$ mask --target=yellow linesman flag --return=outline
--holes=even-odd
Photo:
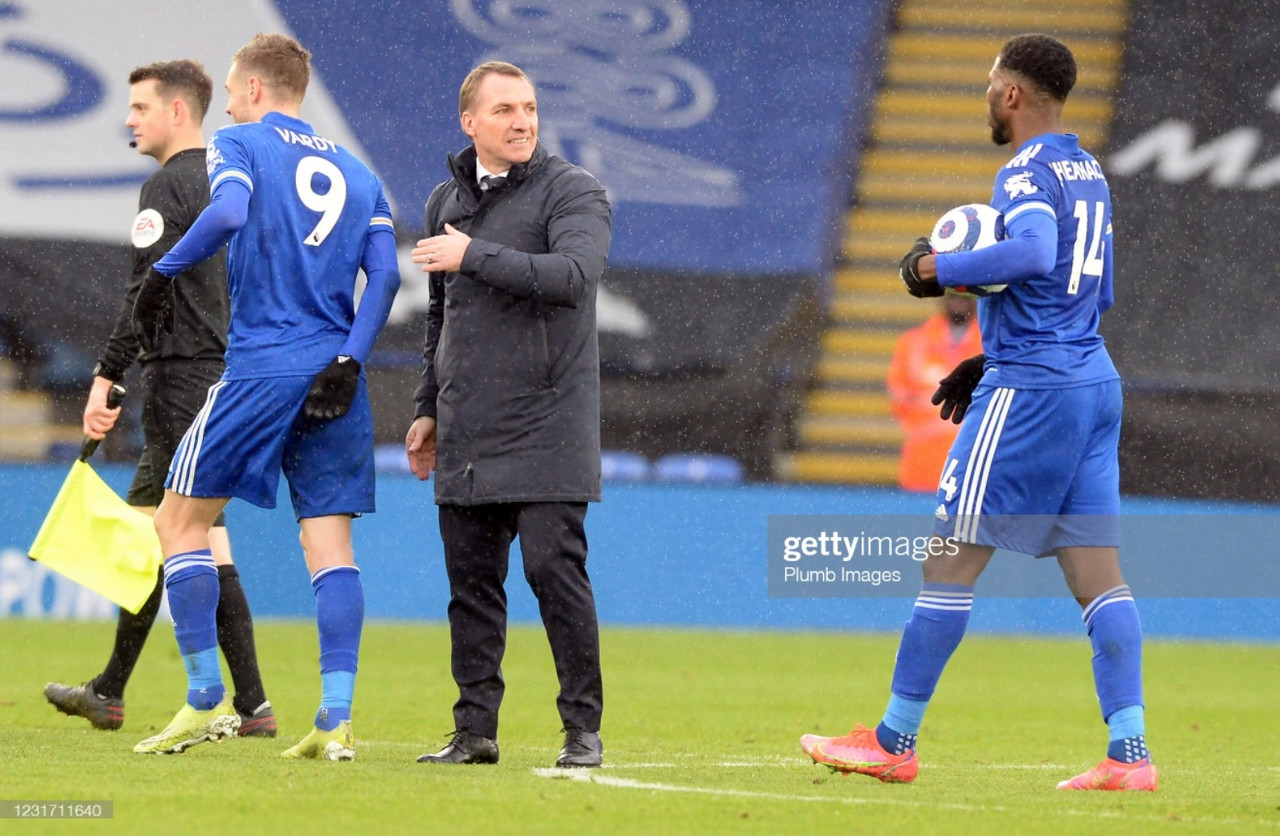
[[[136,614],[154,589],[162,559],[161,547],[151,517],[126,504],[82,459],[74,463],[29,551],[30,556],[75,582],[100,594]]]

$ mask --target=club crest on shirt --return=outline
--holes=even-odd
[[[162,237],[164,230],[164,221],[159,212],[152,208],[148,208],[141,211],[136,217],[132,225],[131,240],[134,247],[140,249],[145,249],[155,244]]]
[[[1012,175],[1005,180],[1003,186],[1008,195],[1011,199],[1021,196],[1034,194],[1038,191],[1037,187],[1031,181],[1032,172],[1024,171]]]
[[[211,139],[206,148],[206,166],[207,172],[210,176],[218,165],[225,162],[225,158],[216,145],[214,139]]]

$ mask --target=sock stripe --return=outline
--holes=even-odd
[[[957,612],[971,611],[972,607],[972,601],[966,602],[932,602],[921,599],[915,603],[915,608]]]
[[[972,589],[966,592],[958,591],[946,591],[934,590],[926,588],[919,595],[915,603],[915,608],[949,611],[969,611],[972,607],[974,596]]]
[[[314,585],[326,576],[335,572],[348,570],[353,571],[359,574],[360,570],[355,566],[335,566],[317,570],[311,577],[311,583]]]
[[[217,569],[210,550],[205,549],[174,555],[164,561],[163,570],[166,580],[170,579],[173,575],[185,569],[209,568],[216,573]]]
[[[1082,621],[1087,625],[1091,623],[1096,614],[1102,607],[1115,603],[1124,601],[1135,602],[1130,589],[1127,585],[1121,585],[1105,591],[1087,606],[1082,613]]]

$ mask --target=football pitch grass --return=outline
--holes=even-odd
[[[4,832],[259,833],[920,833],[1280,833],[1280,646],[1148,641],[1146,656],[1148,739],[1161,773],[1159,793],[1061,793],[1054,784],[1095,764],[1104,754],[1106,735],[1093,695],[1087,639],[969,636],[952,660],[921,732],[921,777],[912,785],[886,785],[862,776],[840,776],[810,762],[797,745],[802,733],[843,734],[856,722],[876,723],[884,706],[897,637],[883,634],[790,633],[608,628],[602,634],[606,686],[605,769],[585,771],[550,770],[561,741],[554,705],[556,683],[545,639],[537,626],[513,627],[504,669],[508,686],[500,733],[501,764],[491,767],[443,767],[415,763],[417,755],[439,748],[452,728],[447,628],[438,622],[366,624],[353,723],[358,743],[355,763],[284,761],[279,754],[309,730],[319,694],[314,624],[260,620],[257,633],[264,680],[280,724],[280,737],[204,744],[178,756],[135,756],[132,745],[162,727],[181,704],[185,679],[171,631],[159,625],[126,692],[126,724],[120,732],[94,731],[85,720],[57,714],[40,693],[46,680],[77,682],[98,672],[109,650],[112,624],[5,620],[0,709],[5,735],[0,763],[0,797],[8,801],[113,801],[111,821],[0,821]]]

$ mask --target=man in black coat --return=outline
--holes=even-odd
[[[596,294],[611,240],[611,209],[602,186],[589,172],[545,151],[537,141],[538,118],[535,88],[524,72],[509,63],[488,62],[473,69],[460,90],[461,125],[474,144],[448,160],[453,177],[435,188],[426,206],[425,237],[413,251],[413,260],[432,276],[421,382],[415,394],[415,419],[405,440],[411,469],[422,480],[436,472],[435,493],[451,591],[452,672],[461,694],[454,707],[455,732],[447,747],[418,761],[437,763],[497,763],[498,712],[504,689],[501,668],[506,632],[505,582],[510,544],[519,536],[526,577],[538,601],[561,685],[557,705],[566,736],[556,766],[592,767],[601,765],[600,721],[603,701],[595,602],[586,569],[586,503],[600,500],[600,422]]]

